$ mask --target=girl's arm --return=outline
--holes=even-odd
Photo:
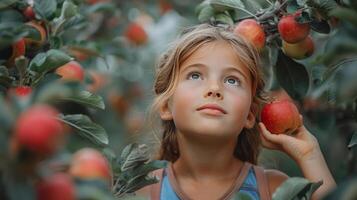
[[[328,167],[319,146],[317,139],[302,125],[296,132],[297,133],[293,135],[279,134],[281,135],[272,134],[266,129],[263,123],[259,123],[261,131],[261,136],[262,142],[264,147],[271,149],[278,150],[282,151],[288,154],[292,159],[296,161],[302,171],[305,178],[313,182],[323,181],[323,184],[315,191],[313,195],[313,199],[320,199],[324,196],[330,191],[336,187],[336,184]]]

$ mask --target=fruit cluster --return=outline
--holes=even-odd
[[[314,43],[311,36],[309,36],[310,31],[310,27],[309,23],[299,23],[297,18],[301,17],[301,11],[297,11],[297,12],[283,16],[279,20],[277,26],[278,32],[281,38],[282,42],[282,48],[284,53],[288,56],[295,59],[303,59],[308,57],[312,55],[314,51]],[[237,24],[234,30],[235,34],[242,36],[252,43],[258,50],[262,50],[264,48],[266,41],[266,32],[263,25],[261,25],[259,21],[255,19],[244,19]]]

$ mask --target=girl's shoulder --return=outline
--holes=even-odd
[[[278,187],[287,179],[289,178],[286,174],[278,170],[274,169],[264,169],[264,173],[266,177],[269,189],[270,194],[273,194]]]

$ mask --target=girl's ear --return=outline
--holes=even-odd
[[[159,109],[160,116],[162,120],[171,120],[173,119],[171,111],[169,107],[168,101],[167,101],[160,106],[160,111]]]
[[[254,113],[251,111],[250,111],[247,118],[246,122],[244,126],[245,128],[250,129],[254,127],[255,122],[256,122]]]

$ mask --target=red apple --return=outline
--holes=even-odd
[[[32,88],[28,86],[19,86],[15,88],[14,89],[15,96],[16,94],[19,97],[26,97],[30,95],[32,91]]]
[[[136,23],[130,23],[125,32],[125,35],[128,40],[135,44],[140,45],[145,44],[148,40],[148,36],[146,32],[140,24]]]
[[[56,74],[57,74],[63,77],[60,79],[67,81],[83,81],[84,79],[84,71],[82,67],[79,63],[75,61],[72,61],[56,69]]]
[[[314,51],[314,43],[311,37],[309,36],[308,35],[305,39],[297,43],[291,44],[284,41],[283,40],[282,46],[284,53],[288,56],[295,59],[303,59],[308,57],[312,55]]]
[[[29,6],[27,7],[23,10],[24,17],[25,16],[28,20],[32,20],[35,19],[35,13],[33,9],[33,7]]]
[[[76,198],[75,185],[72,179],[68,174],[62,173],[57,173],[50,176],[39,182],[36,186],[37,199],[40,200],[75,200]]]
[[[289,134],[293,133],[296,129],[300,127],[302,122],[301,121],[299,112],[297,108],[294,104],[294,103],[288,100],[283,100],[281,101],[275,101],[264,106],[261,113],[261,120],[266,127],[271,133],[276,134]]]
[[[59,146],[60,142],[64,135],[64,131],[62,123],[56,118],[59,114],[57,110],[49,106],[45,105],[36,105],[31,107],[22,113],[19,117],[15,125],[15,138],[19,146],[34,153],[41,155],[47,155],[51,154],[55,152]]]
[[[90,148],[83,148],[76,152],[73,156],[71,165],[69,171],[72,176],[77,177],[83,179],[101,179],[107,181],[111,184],[112,179],[111,170],[110,166],[106,158],[98,151],[94,149]]]
[[[259,25],[257,21],[253,19],[246,19],[238,23],[233,32],[237,35],[242,36],[252,43],[258,50],[260,50],[264,47],[265,43],[265,34],[263,28]]]
[[[301,41],[306,38],[310,31],[310,25],[307,23],[298,23],[295,19],[295,17],[299,15],[301,13],[296,13],[292,15],[283,16],[278,23],[278,30],[282,39],[287,42],[290,43],[296,43]]]

